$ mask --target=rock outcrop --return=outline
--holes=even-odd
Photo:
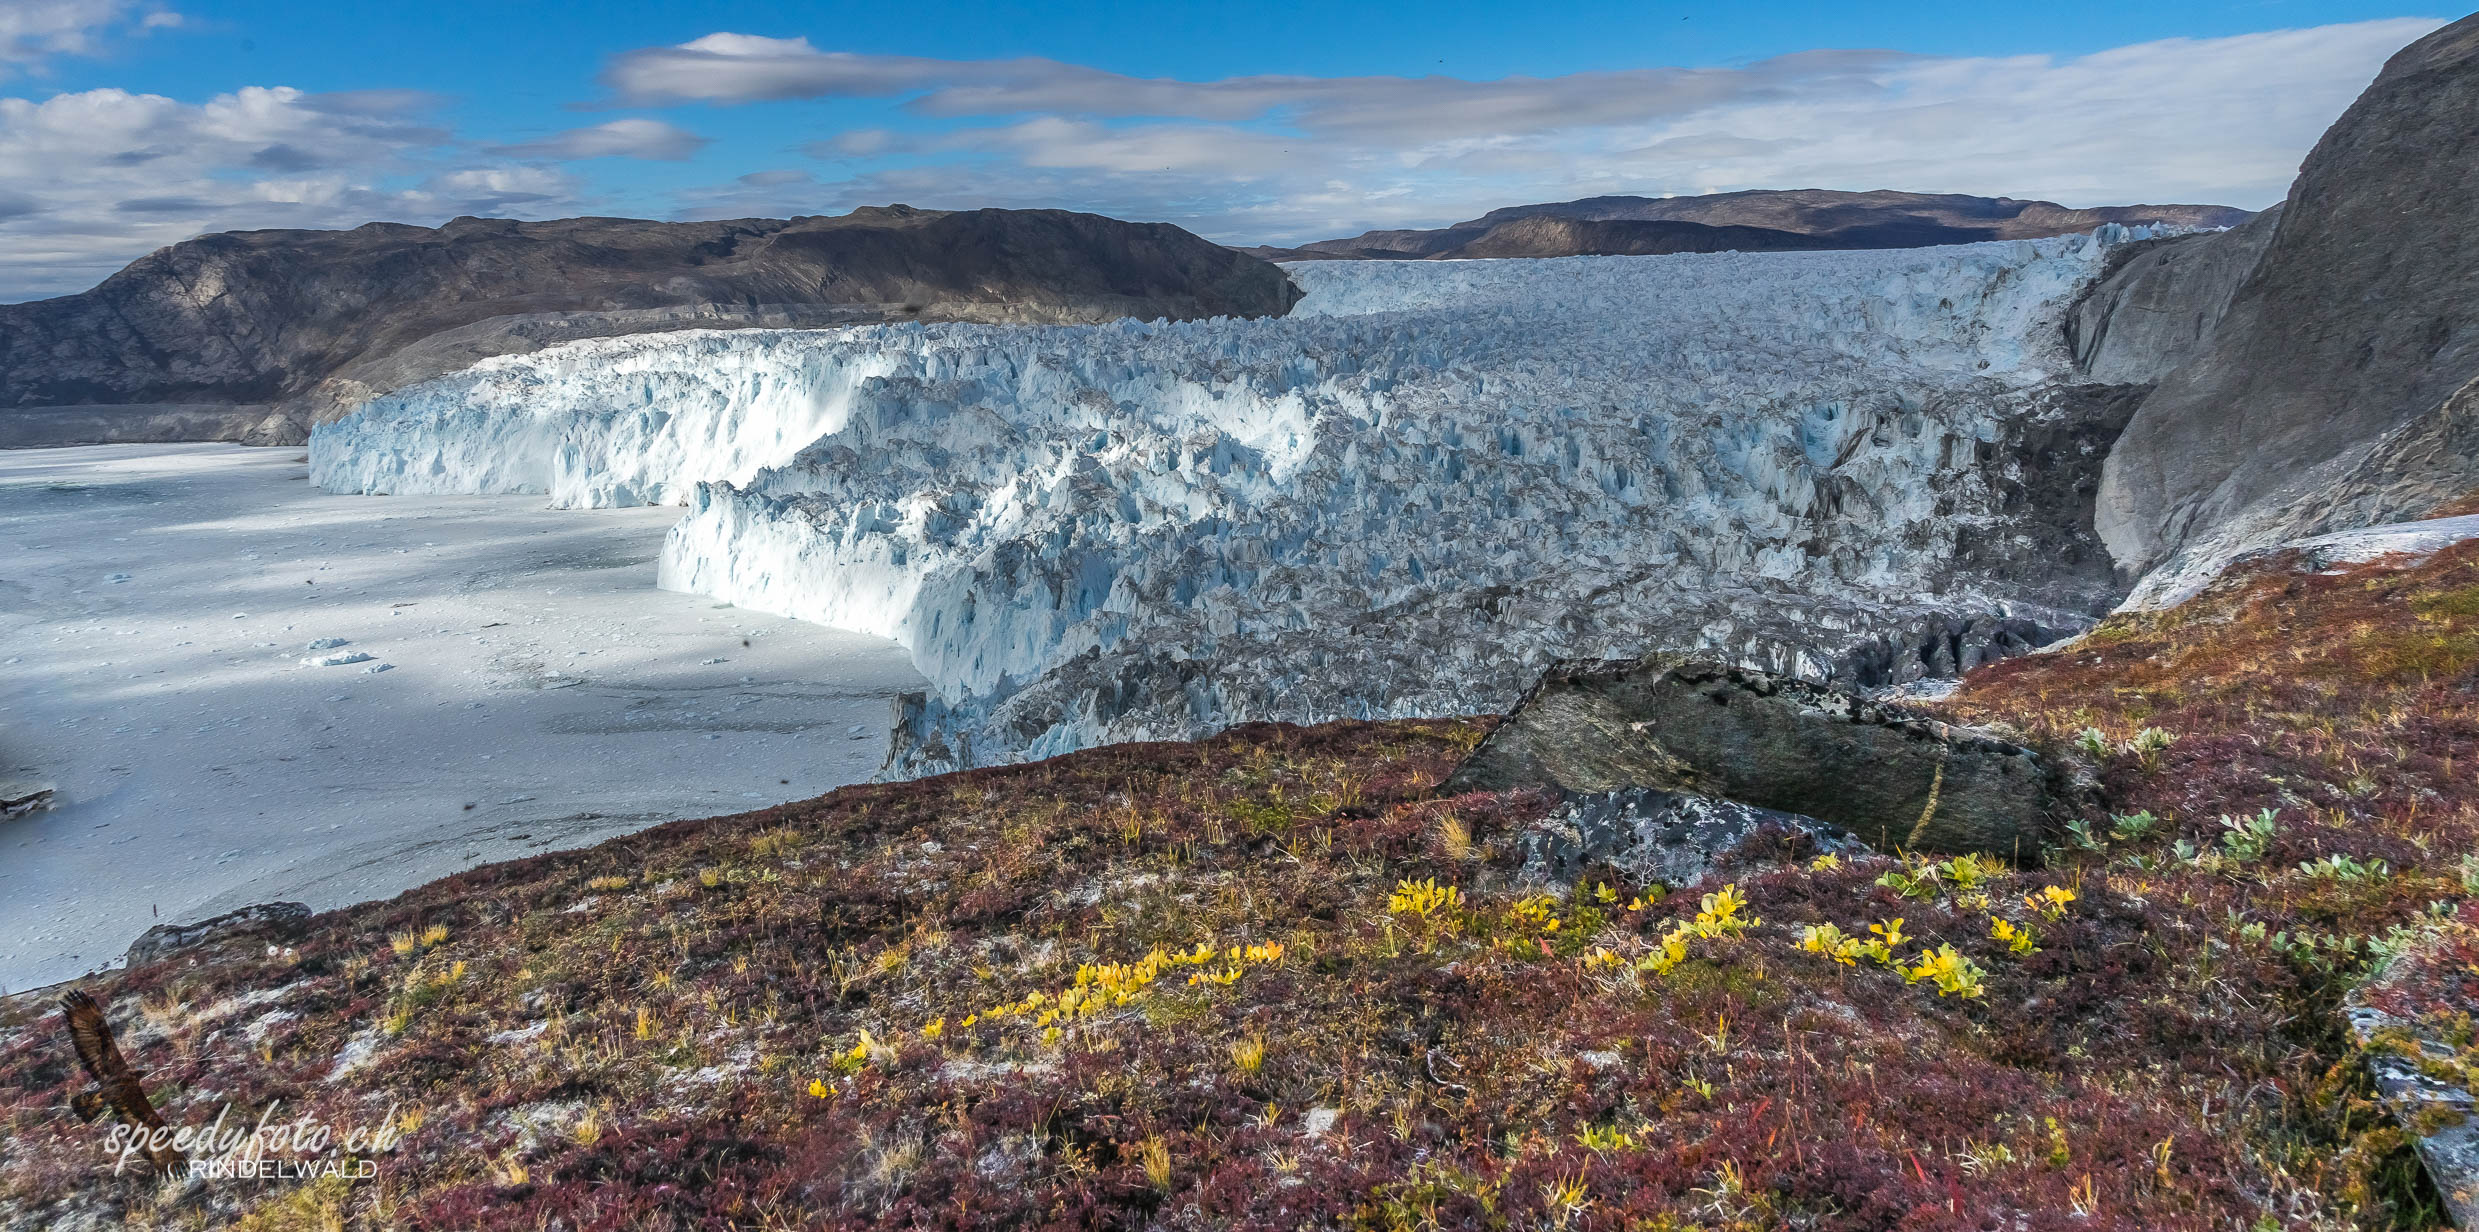
[[[2207,228],[2233,227],[2250,217],[2247,211],[2212,205],[2143,205],[2073,209],[2044,201],[1891,191],[1760,190],[1698,196],[1657,198],[1617,196],[1500,208],[1476,219],[1439,229],[1372,231],[1357,237],[1314,242],[1293,248],[1264,247],[1246,250],[1273,260],[1372,259],[1446,259],[1654,254],[1685,252],[1905,248],[2082,233],[2107,224]]]
[[[1826,854],[1860,854],[1867,849],[1842,830],[1812,818],[1709,797],[1635,788],[1573,798],[1517,837],[1520,883],[1562,890],[1604,870],[1628,886],[1688,887],[1713,874],[1760,863],[1779,863]]]
[[[908,320],[1044,323],[1284,314],[1299,295],[1279,270],[1171,227],[1052,210],[938,212],[895,206],[830,217],[677,223],[601,218],[532,222],[464,217],[435,229],[378,222],[348,231],[264,231],[211,234],[145,256],[87,293],[0,308],[0,446],[138,439],[227,439],[283,444],[375,395],[467,366],[478,359],[580,338],[695,328],[821,326]]]
[[[255,905],[194,923],[158,925],[147,930],[127,949],[126,964],[133,968],[157,962],[178,952],[206,944],[248,936],[264,937],[273,940],[290,940],[299,938],[313,914],[307,905],[299,902],[274,902]]]
[[[1702,659],[1657,656],[1643,660],[1563,665],[1548,672],[1446,783],[1449,791],[1504,790],[1540,786],[1583,795],[1635,788],[1717,798],[1828,822],[1882,850],[1989,851],[2020,860],[2036,858],[2042,837],[2071,816],[2078,791],[2065,772],[2030,750],[1986,732],[1960,728],[1830,687]]]
[[[0,820],[27,815],[50,806],[55,798],[54,785],[24,779],[0,778]]]
[[[2163,377],[2107,460],[2096,525],[2121,567],[2143,573],[2234,524],[2313,499],[2382,437],[2435,410],[2479,373],[2479,235],[2468,223],[2469,205],[2479,190],[2479,16],[2440,29],[2397,54],[2307,157],[2262,253],[2201,351]],[[2235,549],[2225,535],[2212,551]]]
[[[2389,528],[2422,525],[2479,489],[2479,378],[2433,410],[2370,441],[2360,442],[2294,480],[2278,498],[2262,501],[2202,535],[2142,578],[2126,602],[2141,610],[2174,607],[2233,566],[2248,559],[2293,548],[2316,549],[2327,540],[2359,541],[2392,533]],[[2466,517],[2445,519],[2459,524],[2474,520]]]

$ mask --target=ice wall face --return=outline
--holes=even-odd
[[[1288,319],[1063,327],[881,326],[834,332],[736,332],[583,343],[489,365],[379,401],[313,438],[314,476],[328,486],[384,491],[542,491],[564,505],[686,499],[663,556],[663,585],[900,640],[939,689],[911,719],[895,768],[919,772],[1052,753],[1111,739],[1186,736],[1242,719],[1464,712],[1504,705],[1546,660],[1670,645],[1714,647],[1766,665],[1826,675],[1838,651],[1935,611],[2091,606],[2111,598],[2042,578],[2002,587],[1957,566],[2006,536],[2023,477],[1989,461],[2030,424],[2059,415],[2057,314],[2096,269],[2101,240],[2068,238],[1926,250],[1293,267],[1309,296]]]
[[[584,508],[683,503],[700,480],[746,481],[764,467],[787,460],[805,444],[841,427],[857,389],[902,365],[878,339],[887,331],[866,328],[852,331],[698,331],[608,339],[483,361],[462,373],[375,399],[351,416],[312,433],[311,480],[331,490],[405,494],[541,493],[559,507]]]

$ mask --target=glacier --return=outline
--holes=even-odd
[[[381,493],[542,493],[555,507],[684,504],[661,554],[660,585],[898,641],[933,687],[906,706],[887,771],[901,775],[1038,757],[1112,740],[1190,737],[1237,721],[1462,713],[1504,708],[1549,660],[1695,648],[1814,678],[1845,674],[1869,646],[1901,650],[1961,612],[2053,635],[2082,627],[2119,595],[2104,557],[2055,525],[2054,502],[2100,460],[2074,428],[2102,412],[2072,377],[2059,323],[2113,245],[2145,234],[2111,226],[2091,235],[1926,249],[1449,262],[1320,262],[1287,267],[1307,296],[1288,318],[1063,326],[883,325],[827,330],[699,331],[584,341],[497,360],[377,399],[311,435],[312,479],[329,489]]]

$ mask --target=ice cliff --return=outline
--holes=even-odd
[[[1107,740],[1187,736],[1240,720],[1463,712],[1503,707],[1548,659],[1696,647],[1818,677],[1868,658],[1895,679],[1919,674],[1915,644],[1968,615],[2024,633],[2070,629],[2117,597],[2105,558],[2074,524],[2114,425],[2079,431],[2107,408],[2069,384],[2058,320],[2122,230],[2095,235],[1917,250],[1293,266],[1307,297],[1289,318],[1075,326],[885,325],[826,331],[691,332],[582,342],[499,360],[382,398],[312,435],[313,478],[326,488],[377,492],[540,492],[567,506],[685,502],[662,556],[662,585],[899,640],[936,687],[906,718],[892,770],[922,772],[1054,753]]]

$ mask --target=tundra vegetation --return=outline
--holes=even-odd
[[[843,789],[822,798],[467,872],[396,898],[319,916],[290,948],[244,937],[88,981],[174,1124],[275,1105],[345,1126],[393,1113],[403,1141],[368,1180],[185,1187],[110,1169],[99,1131],[68,1114],[77,1069],[50,1006],[20,998],[0,1016],[0,1222],[37,1227],[84,1215],[144,1227],[503,1229],[989,1227],[1748,1229],[2217,1229],[2434,1227],[2441,1213],[2336,1010],[2347,989],[2408,950],[2440,1016],[2479,986],[2479,949],[2435,944],[2478,898],[2479,544],[2408,567],[2249,571],[2166,613],[2115,617],[2072,649],[1983,667],[1943,709],[1953,718],[2006,723],[2056,755],[2092,756],[2109,801],[2026,868],[1984,856],[1822,855],[1786,834],[1693,886],[1515,884],[1514,837],[1555,805],[1545,792],[1443,794],[1437,789],[1488,720],[1251,724],[1196,743],[1123,744],[1024,765]]]

